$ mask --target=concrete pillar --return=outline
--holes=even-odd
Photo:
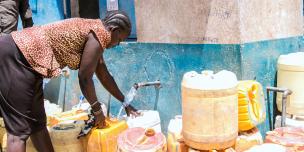
[[[248,42],[298,36],[303,34],[303,19],[302,15],[303,7],[303,0],[297,0],[224,0],[166,0],[135,0],[135,8],[137,24],[137,36],[139,42],[175,43],[188,43],[195,44],[199,43],[220,44],[238,44]]]

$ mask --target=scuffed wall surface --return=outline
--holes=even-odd
[[[240,19],[241,23],[240,27],[241,35],[241,43],[245,43],[264,40],[268,40],[284,38],[299,36],[303,35],[303,0],[245,0],[241,0],[239,4],[240,8]]]
[[[198,44],[202,43],[213,44],[236,44],[240,42],[239,25],[239,14],[238,2],[235,0],[191,0],[187,1],[181,0],[177,0],[173,1],[169,0],[135,0],[135,5],[137,33],[138,42],[174,43],[183,43]]]
[[[250,42],[255,42],[265,40],[269,40],[292,37],[303,35],[303,0],[202,0],[189,0],[186,2],[183,0],[177,0],[173,1],[169,0],[135,0],[136,21],[138,42],[167,43],[208,44],[240,44]]]

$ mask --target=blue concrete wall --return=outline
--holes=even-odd
[[[60,0],[30,0],[29,3],[32,10],[34,25],[41,25],[53,22],[64,19],[63,6],[62,1]],[[20,30],[22,27],[21,21],[19,18],[19,22],[18,27]]]
[[[204,44],[200,45],[174,44],[162,44],[128,43],[124,43],[117,47],[106,51],[105,56],[106,62],[110,70],[123,93],[127,93],[131,86],[136,82],[160,80],[163,86],[160,92],[158,109],[160,113],[162,121],[162,128],[166,131],[169,120],[177,114],[181,114],[181,104],[180,85],[182,77],[185,72],[193,70],[198,71],[209,69],[216,71],[225,69],[236,72],[238,79],[252,79],[256,78],[264,86],[273,86],[276,69],[276,60],[280,54],[285,54],[290,52],[303,51],[303,37],[294,37],[285,39],[257,42],[239,45],[218,45]],[[68,109],[77,103],[80,92],[76,71],[72,71],[71,77],[67,80],[66,107]],[[140,90],[135,102],[133,103],[137,109],[153,109],[155,94],[154,88],[145,88]],[[108,100],[108,94],[100,84],[96,78],[94,78],[99,99],[105,102]],[[120,104],[116,100],[112,98],[111,113],[116,115]],[[59,103],[63,102],[63,83],[61,83],[60,92]],[[267,123],[258,126],[264,134],[268,127]]]
[[[136,22],[135,13],[134,0],[119,0],[118,6],[119,10],[125,11],[129,16],[131,20],[132,24],[132,30],[130,35],[129,38],[136,38]],[[107,10],[107,0],[99,0],[100,10],[100,17],[103,18],[105,17]]]

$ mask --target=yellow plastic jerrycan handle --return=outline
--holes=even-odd
[[[93,127],[95,128],[93,129],[106,129],[111,127],[118,122],[119,122],[119,120],[115,118],[111,118],[107,117],[105,120],[106,126],[102,128]]]
[[[248,93],[249,99],[251,106],[252,111],[254,115],[258,120],[261,119],[260,116],[260,110],[259,110],[261,107],[261,102],[256,101],[258,100],[257,97],[258,99],[257,95],[259,90],[258,90],[259,88],[257,83],[254,83]],[[250,106],[249,107],[250,109]]]
[[[264,121],[266,112],[265,113],[265,108],[264,104],[265,104],[262,87],[261,84],[255,81],[249,80],[245,80],[247,81],[239,81],[238,88],[238,99],[239,119],[239,131],[244,131],[249,130],[254,127],[258,124]]]

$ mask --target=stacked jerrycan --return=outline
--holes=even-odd
[[[298,52],[296,53],[292,53],[285,55],[281,55],[278,60],[278,64],[277,66],[278,70],[277,77],[277,86],[281,88],[286,88],[291,89],[292,93],[289,97],[288,95],[286,106],[287,105],[286,110],[287,114],[303,116],[304,114],[304,96],[303,92],[304,86],[304,52]],[[278,94],[277,97],[277,107],[280,112],[282,109],[282,94]]]
[[[265,106],[265,101],[263,93],[263,89],[261,85],[261,84],[256,81],[251,80],[247,80],[245,81],[239,81],[238,86],[238,111],[239,109],[238,119],[239,131],[247,131],[253,128],[265,120],[266,115]]]
[[[211,71],[204,71],[200,74],[194,71],[184,74],[182,84],[182,112],[183,126],[182,133],[185,144],[193,149],[204,150],[214,150],[226,149],[235,145],[236,139],[238,135],[238,106],[237,83],[237,79],[235,74],[231,72],[223,70],[215,74]]]

